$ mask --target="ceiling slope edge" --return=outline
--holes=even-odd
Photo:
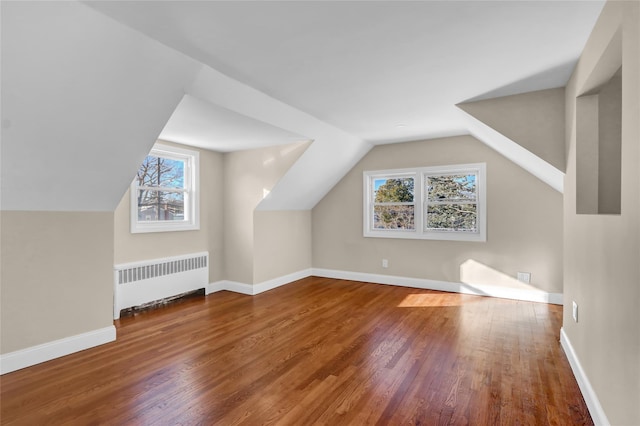
[[[565,152],[565,98],[564,87],[540,90],[476,101],[466,101],[456,106],[497,131],[558,169],[564,172],[566,167]]]
[[[313,142],[260,203],[256,210],[311,210],[347,172],[371,149],[372,145],[293,107],[229,77],[210,67],[203,66],[192,83],[184,90],[188,94],[246,116],[297,134],[304,136]]]
[[[558,192],[563,193],[564,189],[564,179],[565,173],[560,170],[507,137],[471,115],[460,109],[461,114],[463,114],[470,134],[505,157],[510,160],[542,181]]]
[[[198,63],[126,27],[79,2],[2,2],[2,75],[1,188],[2,210],[25,211],[56,211],[113,212],[129,186],[136,171],[184,94],[184,86],[193,80],[199,69]]]

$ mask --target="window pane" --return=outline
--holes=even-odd
[[[426,176],[426,185],[428,193],[428,197],[429,201],[446,200],[465,200],[476,201],[476,174],[464,174],[461,175]]]
[[[379,203],[388,202],[392,203],[397,202],[414,202],[414,178],[376,178],[374,181],[374,202]]]
[[[185,162],[181,160],[176,160],[168,158],[153,156],[149,155],[145,159],[139,169],[137,175],[138,186],[148,186],[178,188],[184,188],[184,176]]]
[[[143,222],[146,221],[169,221],[184,220],[184,193],[165,192],[148,190],[139,190],[138,195],[138,220]]]
[[[374,216],[373,225],[374,229],[404,229],[411,230],[415,229],[414,220],[414,205],[374,205]]]
[[[477,232],[477,205],[473,204],[443,204],[441,205],[428,205],[426,217],[426,228],[430,230],[463,231]]]

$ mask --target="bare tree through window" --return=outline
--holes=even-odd
[[[185,196],[184,179],[184,161],[157,156],[150,155],[145,158],[136,175],[138,189],[137,200],[139,221],[153,221],[184,220]]]

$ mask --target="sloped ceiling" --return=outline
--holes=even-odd
[[[564,142],[565,130],[565,97],[563,88],[557,88],[483,100],[461,103],[458,107],[520,145],[561,171],[565,171],[565,146]]]
[[[159,138],[183,144],[207,149],[211,149],[212,141],[215,141],[215,150],[219,152],[229,152],[271,146],[288,144],[308,140],[303,136],[229,110],[217,104],[207,102],[191,95],[185,94],[160,134]]]
[[[78,3],[70,2],[2,2],[2,156],[2,210],[113,211],[130,183],[138,166],[153,144],[159,133],[184,95],[183,87],[193,79],[201,65],[185,56],[131,30]]]
[[[315,141],[260,206],[266,209],[310,209],[372,145],[475,132],[480,138],[492,135],[479,130],[454,106],[462,101],[493,93],[504,95],[564,86],[603,5],[604,1],[424,2],[228,2],[201,1],[53,2],[2,2],[2,150],[2,209],[81,210],[114,210],[140,160],[164,128],[175,138],[197,136],[199,145],[215,149],[220,143],[209,123],[180,128],[169,118],[186,94],[206,109],[233,113],[282,130],[282,137],[296,136]]]
[[[365,141],[375,143],[417,139],[463,130],[454,105],[482,94],[517,83],[512,89],[524,92],[564,86],[604,3],[600,1],[517,1],[314,1],[292,2],[262,1],[223,2],[211,1],[90,1],[90,6],[226,75]]]

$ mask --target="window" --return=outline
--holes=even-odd
[[[198,176],[199,152],[160,144],[156,144],[140,166],[131,186],[131,232],[135,233],[192,230],[199,229]]]
[[[413,175],[391,175],[387,176],[377,177],[373,179],[373,229],[380,230],[389,229],[405,231],[415,230],[415,198],[414,194],[415,180]]]
[[[399,238],[474,241],[486,241],[486,228],[485,163],[364,172],[364,237]]]

